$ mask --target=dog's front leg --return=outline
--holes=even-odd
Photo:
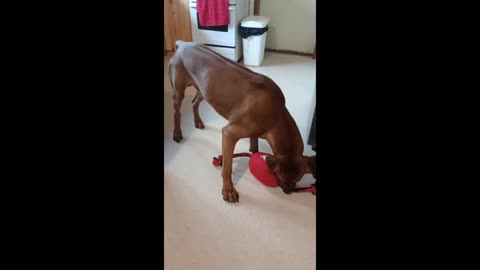
[[[255,153],[259,151],[258,148],[258,137],[251,137],[250,140],[250,146],[249,151],[253,153]]]
[[[233,152],[236,144],[239,139],[235,134],[235,127],[228,125],[222,129],[222,152],[223,158],[222,171],[223,185],[222,194],[224,200],[233,203],[239,201],[239,197],[238,193],[233,186],[232,179],[231,181],[232,173],[232,164]]]

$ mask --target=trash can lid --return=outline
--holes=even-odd
[[[269,22],[269,18],[268,17],[260,16],[249,16],[247,17],[241,21],[241,25],[242,27],[257,28],[263,28],[267,26]]]

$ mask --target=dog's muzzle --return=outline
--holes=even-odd
[[[289,194],[293,192],[295,188],[296,184],[294,183],[292,184],[286,184],[281,186],[282,189],[285,194]]]

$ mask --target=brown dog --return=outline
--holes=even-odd
[[[305,173],[313,173],[316,178],[314,157],[307,157],[303,156],[304,145],[297,125],[285,106],[285,99],[280,89],[270,78],[252,71],[245,67],[216,53],[203,44],[177,41],[178,49],[170,61],[168,68],[170,81],[173,89],[174,109],[174,127],[173,138],[177,143],[183,139],[180,122],[180,109],[186,88],[191,85],[198,91],[193,102],[194,123],[196,127],[202,129],[204,125],[198,113],[199,104],[204,99],[213,107],[216,112],[229,121],[227,125],[222,129],[222,144],[223,166],[222,170],[223,186],[222,194],[225,201],[232,202],[238,202],[239,196],[231,181],[233,151],[238,140],[242,138],[250,138],[250,152],[258,152],[258,138],[266,139],[273,151],[273,156],[267,158],[267,163],[273,173],[278,177],[280,185],[285,193],[291,193],[295,186]]]

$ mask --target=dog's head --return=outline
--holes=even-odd
[[[266,159],[267,164],[271,172],[276,175],[279,181],[279,184],[283,191],[288,194],[292,192],[295,188],[298,181],[307,173],[311,173],[316,180],[316,156],[307,157],[305,156],[299,156],[293,159],[289,158],[271,156],[267,156]]]

